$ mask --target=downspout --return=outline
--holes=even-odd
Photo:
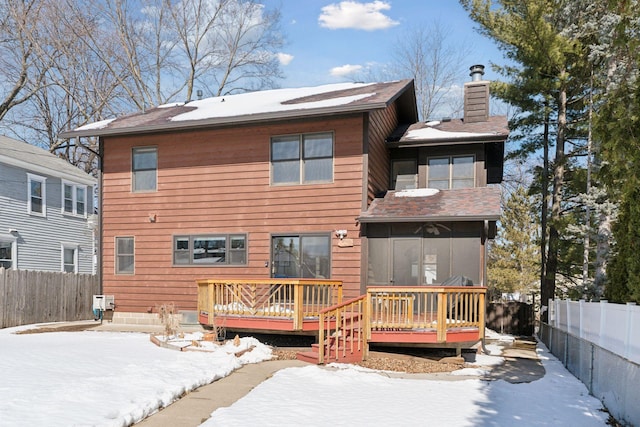
[[[103,256],[102,256],[103,240],[103,170],[104,146],[102,137],[98,137],[98,183],[99,187],[98,196],[98,222],[97,245],[97,250],[96,254],[98,259],[97,266],[97,273],[99,284],[100,294],[104,294],[103,285]]]

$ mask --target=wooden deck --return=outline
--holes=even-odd
[[[289,333],[318,335],[318,343],[326,344],[315,349],[320,364],[330,360],[366,359],[370,344],[448,348],[467,348],[484,339],[486,287],[441,287],[437,286],[393,287],[368,287],[365,295],[346,302],[342,302],[342,285],[340,281],[307,279],[274,279],[254,280],[232,279],[209,279],[198,281],[198,312],[200,324],[212,327],[222,327],[231,330],[272,333]]]

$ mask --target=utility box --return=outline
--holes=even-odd
[[[97,311],[101,311],[114,310],[115,306],[115,299],[113,295],[93,295],[93,307],[94,312]]]

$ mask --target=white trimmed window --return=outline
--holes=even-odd
[[[46,216],[46,178],[41,176],[35,175],[29,173],[27,174],[28,186],[28,213],[33,215]]]
[[[134,237],[115,237],[115,274],[134,274]]]
[[[0,268],[11,269],[17,269],[17,254],[16,239],[12,238],[0,238]]]
[[[302,184],[325,183],[333,181],[333,132],[306,134],[271,137],[271,183],[275,185],[289,185]]]
[[[86,186],[82,186],[67,182],[63,182],[62,190],[63,208],[63,213],[72,215],[85,216],[87,214],[86,210],[87,190]]]
[[[446,189],[471,188],[475,186],[475,169],[474,156],[453,156],[451,157],[436,157],[428,159],[428,179],[427,188]]]
[[[69,273],[78,273],[78,245],[68,244],[62,244],[61,251],[62,249],[62,271]]]
[[[133,192],[141,192],[156,191],[157,187],[157,169],[158,155],[156,147],[138,147],[132,149],[132,188]]]

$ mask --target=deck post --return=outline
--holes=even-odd
[[[446,304],[447,300],[445,292],[441,291],[442,292],[438,292],[437,323],[437,342],[446,342],[446,330],[447,332],[446,315],[447,309]]]
[[[319,315],[319,323],[318,340],[319,344],[318,349],[318,360],[319,364],[324,364],[325,338],[325,315],[321,312]]]
[[[293,330],[301,330],[302,328],[304,315],[303,310],[303,289],[302,284],[298,283],[294,285],[294,309]]]
[[[371,294],[367,292],[367,297],[364,299],[362,308],[361,313],[363,325],[362,335],[363,337],[362,341],[363,345],[363,360],[367,360],[369,356],[369,342],[371,338],[371,314],[370,310],[371,304]]]
[[[207,303],[208,321],[208,325],[214,325],[215,292],[214,284],[209,281],[207,283]]]
[[[483,340],[484,344],[485,333],[486,311],[486,297],[485,293],[479,293],[479,310],[478,317],[479,326],[478,324],[479,332],[479,339]]]

